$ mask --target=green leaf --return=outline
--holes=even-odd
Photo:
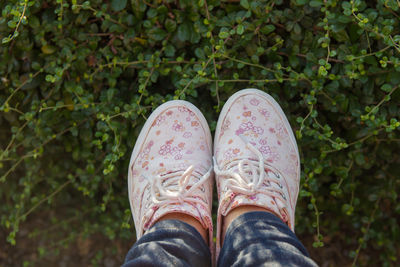
[[[195,50],[195,54],[199,59],[203,59],[204,61],[205,57],[205,54],[204,49],[200,48],[196,48]]]
[[[296,3],[299,5],[304,5],[308,3],[308,0],[296,0]]]
[[[7,23],[8,27],[13,28],[17,27],[16,26],[16,22],[11,20]]]
[[[173,57],[175,55],[175,51],[176,51],[174,47],[171,45],[167,45],[165,49],[165,55],[168,57]]]
[[[2,39],[2,43],[4,44],[10,42],[10,37],[5,37]]]
[[[264,34],[268,34],[274,31],[275,30],[275,26],[273,25],[267,25],[263,27],[260,29],[260,33],[261,32]]]
[[[31,16],[29,19],[29,26],[30,26],[35,29],[39,27],[40,27],[40,23],[39,19],[35,16]]]
[[[156,28],[149,31],[149,36],[150,38],[155,40],[158,41],[162,40],[166,37],[167,33],[163,30],[159,28]]]
[[[178,38],[182,41],[186,41],[190,39],[190,34],[191,26],[187,23],[186,22],[178,26]]]
[[[57,49],[53,46],[49,45],[45,45],[44,47],[43,45],[41,49],[44,54],[51,54],[55,52],[56,50]]]
[[[322,1],[312,0],[314,1],[310,1],[309,5],[312,7],[318,7],[322,6],[323,2],[322,4]]]
[[[111,8],[115,11],[119,11],[123,10],[126,6],[127,2],[127,0],[112,0],[111,4]]]
[[[325,67],[324,66],[320,66],[318,71],[318,75],[321,76],[326,76],[328,72],[327,71]]]
[[[295,23],[294,26],[293,30],[296,35],[300,35],[301,33],[301,28],[299,24],[297,23]]]
[[[225,39],[229,37],[229,33],[227,32],[221,32],[220,31],[219,36],[221,39]]]
[[[365,158],[363,154],[361,153],[356,153],[355,157],[355,161],[358,165],[363,166],[361,165],[365,164]]]
[[[343,3],[342,1],[342,8],[345,9],[351,9],[351,5],[348,1],[344,1]]]
[[[135,36],[135,30],[132,28],[130,28],[125,34],[125,38],[134,38]]]
[[[157,10],[152,8],[148,10],[147,14],[147,18],[150,19],[155,17],[156,15],[157,17]]]
[[[241,6],[246,9],[249,9],[250,7],[248,0],[241,0],[240,3]]]
[[[242,25],[238,25],[237,29],[236,30],[237,34],[242,35],[244,31],[244,26]]]
[[[168,32],[174,32],[176,30],[177,26],[176,22],[175,21],[171,19],[167,19],[165,23],[165,27]]]
[[[132,0],[131,0],[131,4],[133,12],[136,18],[140,20],[141,19],[144,17],[144,11],[146,10],[147,6],[140,1]]]
[[[114,89],[111,89],[107,90],[107,100],[110,101],[113,99],[114,94],[116,90]]]
[[[390,92],[392,90],[392,86],[389,84],[385,84],[381,86],[381,90],[382,90],[386,92]]]

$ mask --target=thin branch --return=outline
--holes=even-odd
[[[379,197],[375,204],[375,207],[371,214],[367,225],[366,230],[362,238],[362,242],[359,242],[359,245],[356,251],[356,254],[352,264],[352,266],[355,266],[358,259],[359,253],[366,238],[369,231],[371,225],[373,221],[375,214],[379,207],[379,203],[381,199],[381,197]]]
[[[213,57],[212,57],[214,69],[214,74],[216,79],[218,79],[218,73],[216,68],[215,55],[215,49],[213,44],[211,45],[212,51]],[[220,105],[220,101],[218,89],[218,83],[216,80],[215,84],[216,88],[217,104],[219,110]],[[208,9],[207,1],[205,0],[204,1],[207,18],[210,22],[210,15]],[[211,38],[213,42],[214,40],[214,38],[211,30]]]
[[[25,213],[24,214],[19,216],[16,220],[18,221],[22,218],[27,216],[32,212],[39,206],[44,202],[51,198],[58,193],[65,187],[69,184],[70,184],[72,180],[69,180],[63,184],[53,192],[53,193],[46,197],[41,200],[37,203],[30,209]]]
[[[39,71],[38,71],[31,76],[33,77],[31,77],[26,80],[11,93],[11,94],[3,104],[3,106],[7,104],[16,93],[24,86],[28,83],[32,81],[38,74],[42,72],[40,69]]]

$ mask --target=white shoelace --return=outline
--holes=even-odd
[[[201,176],[198,172],[194,171],[194,166],[192,165],[184,171],[178,171],[170,173],[163,175],[159,175],[152,180],[151,185],[151,195],[153,203],[154,203],[160,206],[166,205],[174,203],[193,202],[205,205],[204,202],[196,197],[195,191],[198,189],[210,178],[213,167],[210,168],[207,173]],[[186,188],[191,187],[188,189]]]
[[[262,153],[254,146],[241,138],[246,143],[246,147],[258,156],[258,167],[256,160],[246,159],[239,159],[233,160],[226,165],[225,170],[220,169],[214,156],[214,163],[214,168],[215,174],[227,177],[227,186],[232,192],[247,195],[252,195],[258,193],[266,194],[281,201],[285,205],[287,205],[287,200],[283,192],[281,177],[278,172],[272,171],[272,167],[268,166],[268,172],[265,171],[265,162]],[[279,189],[271,185],[272,182],[278,185]],[[238,166],[238,172],[231,171]]]
[[[194,166],[192,165],[185,170],[176,171],[163,175],[159,175],[150,181],[150,195],[151,199],[146,200],[149,205],[146,207],[147,211],[141,220],[139,229],[144,229],[144,225],[151,219],[157,209],[150,208],[151,201],[152,203],[159,207],[170,204],[183,203],[196,203],[204,206],[204,201],[198,198],[196,192],[211,176],[213,165],[203,176],[194,170]],[[197,181],[193,181],[197,179]]]

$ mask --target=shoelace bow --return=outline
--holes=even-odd
[[[189,202],[187,201],[198,203],[200,204],[204,202],[197,198],[194,192],[199,188],[211,177],[212,166],[207,173],[201,176],[199,173],[194,171],[194,166],[190,165],[185,171],[178,171],[170,173],[163,175],[159,175],[152,180],[151,185],[151,194],[152,200],[155,204],[160,205],[164,205],[174,203],[183,203],[184,201]],[[198,181],[192,182],[197,178]]]
[[[268,171],[266,174],[264,159],[262,153],[250,143],[242,139],[246,143],[246,147],[258,156],[258,167],[256,160],[244,159],[239,159],[233,160],[226,165],[225,170],[220,170],[214,156],[214,170],[217,175],[228,177],[227,186],[232,192],[247,195],[252,195],[258,193],[262,193],[280,200],[286,207],[287,203],[287,200],[283,192],[283,188],[281,183],[280,176],[277,172],[273,171],[268,165]],[[279,189],[271,185],[272,182],[278,185]],[[231,171],[238,166],[238,172]]]
[[[187,202],[188,203],[196,203],[204,205],[204,201],[197,198],[195,192],[198,189],[210,178],[213,167],[211,166],[206,174],[202,175],[195,171],[193,164],[184,171],[176,171],[163,175],[159,175],[150,181],[150,196],[153,203],[159,207],[164,205]],[[157,209],[149,208],[141,220],[141,224],[140,229],[142,229],[148,224]],[[150,204],[150,199],[146,202]],[[197,181],[193,182],[196,179],[197,177]]]

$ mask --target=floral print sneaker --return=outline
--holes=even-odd
[[[219,252],[223,217],[236,207],[244,205],[252,205],[266,208],[278,216],[294,231],[294,224],[295,208],[299,189],[300,169],[298,148],[292,130],[284,113],[275,100],[268,94],[256,89],[246,89],[238,92],[229,98],[222,111],[219,118],[214,139],[214,167],[219,199],[219,205],[217,217],[217,257]]]
[[[157,108],[147,120],[137,140],[131,156],[128,173],[128,187],[130,204],[138,239],[159,219],[163,216],[170,213],[184,213],[196,218],[208,232],[210,240],[210,245],[212,244],[213,232],[211,212],[212,204],[213,175],[212,168],[212,144],[210,131],[207,123],[201,112],[193,105],[188,102],[176,100],[165,103]]]

